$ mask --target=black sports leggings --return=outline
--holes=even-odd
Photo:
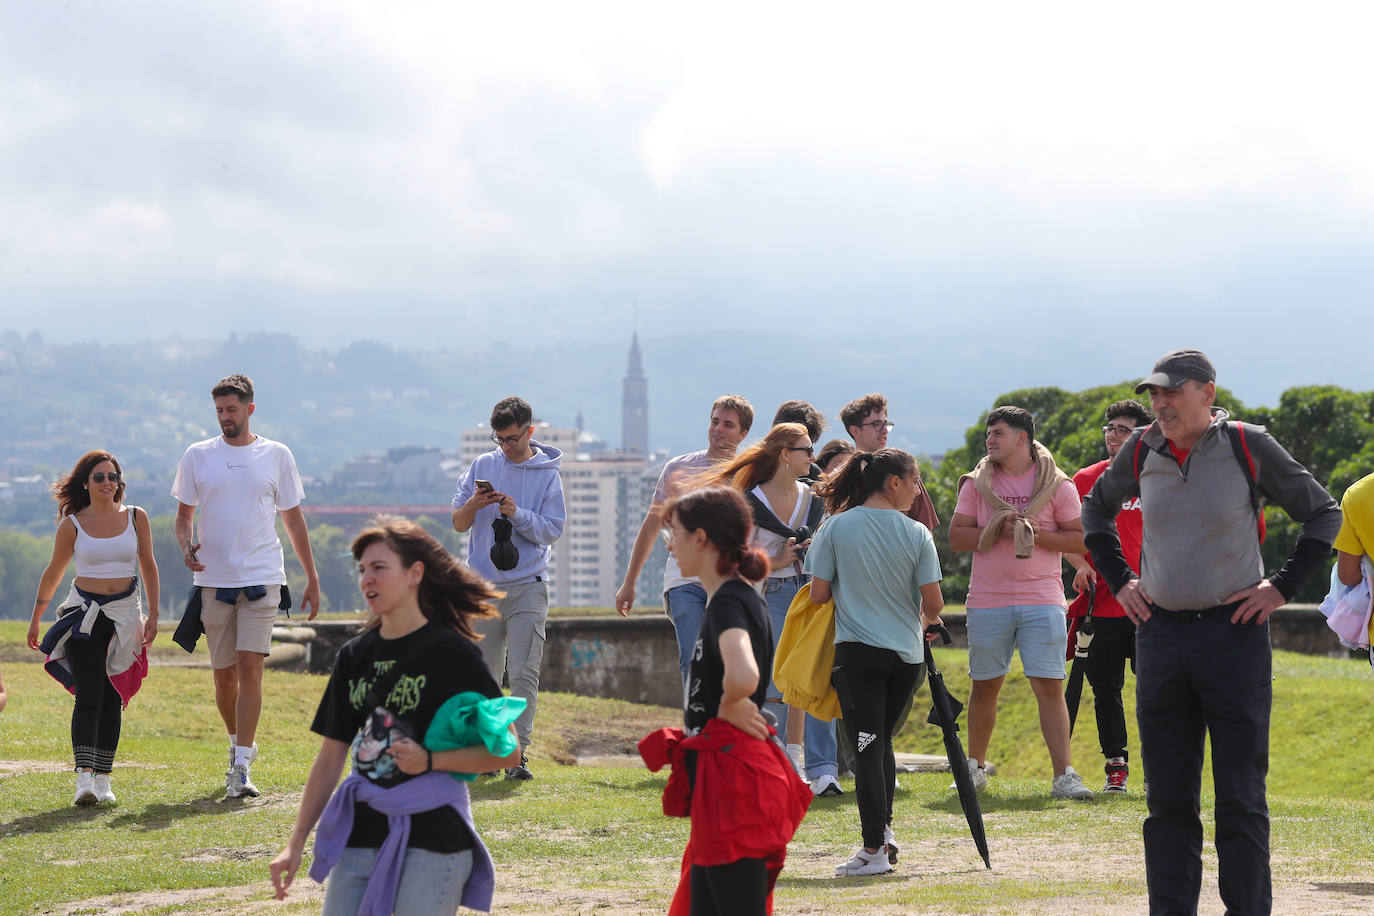
[[[876,849],[884,844],[884,829],[891,821],[895,775],[895,761],[891,741],[895,725],[909,699],[923,664],[907,664],[892,650],[851,642],[836,643],[832,682],[836,689],[843,714],[843,721],[856,750],[855,786],[864,846]]]
[[[66,641],[66,653],[74,683],[75,699],[71,723],[71,736],[76,769],[91,768],[96,774],[107,774],[111,772],[121,730],[122,701],[106,674],[106,661],[108,646],[114,633],[114,623],[103,613],[98,613],[89,638],[77,638],[75,631]]]

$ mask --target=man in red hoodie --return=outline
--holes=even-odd
[[[1095,589],[1091,611],[1093,632],[1082,670],[1093,690],[1095,715],[1101,749],[1105,759],[1106,782],[1103,792],[1124,793],[1127,785],[1128,769],[1127,733],[1122,698],[1126,658],[1134,658],[1135,626],[1105,584]],[[1134,430],[1151,422],[1152,417],[1145,407],[1132,398],[1113,403],[1106,411],[1106,424],[1102,429],[1108,458],[1079,470],[1072,479],[1080,497],[1084,499]],[[1125,557],[1132,569],[1139,572],[1141,545],[1141,518],[1139,495],[1124,501],[1117,523]],[[1097,581],[1097,572],[1087,554],[1065,554],[1066,559],[1077,569],[1073,584],[1080,595],[1069,611],[1071,617],[1087,611],[1085,590]]]

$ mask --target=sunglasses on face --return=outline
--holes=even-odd
[[[111,472],[107,474],[103,472],[93,472],[90,477],[92,481],[98,484],[104,483],[107,479],[112,483],[118,484],[121,479],[121,474],[117,472]]]
[[[806,446],[804,447],[788,447],[784,450],[791,452],[798,452],[796,451],[805,452],[810,457],[814,458],[815,454],[813,446]]]

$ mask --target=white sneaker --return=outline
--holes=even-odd
[[[836,867],[835,872],[836,877],[859,876],[882,874],[892,871],[892,866],[889,860],[889,856],[885,848],[881,849],[874,853],[869,853],[861,847],[848,861]]]
[[[888,856],[888,860],[890,864],[895,866],[897,863],[899,850],[895,840],[895,836],[890,824],[884,827],[884,841]]]
[[[787,755],[794,769],[803,781],[807,781],[807,776],[805,771],[804,752],[804,746],[797,744],[787,744],[786,749]]]
[[[1052,798],[1063,799],[1086,800],[1094,798],[1094,792],[1085,786],[1081,778],[1072,766],[1068,766],[1063,774],[1055,777],[1052,784]]]
[[[843,794],[843,789],[836,778],[830,775],[822,775],[815,780],[811,785],[813,796],[820,797],[829,797],[838,796]]]
[[[111,791],[111,774],[95,774],[93,781],[93,790],[99,802],[113,803],[117,800],[115,794]]]
[[[231,798],[246,797],[251,797],[255,798],[260,796],[260,792],[252,782],[248,765],[235,765],[229,769],[226,775],[226,795]]]
[[[974,758],[967,758],[966,763],[971,780],[974,788],[977,793],[981,793],[986,789],[988,781],[988,775],[986,769],[978,765]],[[953,790],[957,789],[957,782],[952,782],[949,788]]]
[[[76,789],[73,804],[84,807],[96,804],[99,799],[95,793],[93,773],[85,771],[78,771]]]

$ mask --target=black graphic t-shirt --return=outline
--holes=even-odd
[[[400,771],[387,749],[403,736],[420,743],[438,709],[453,695],[471,690],[491,698],[503,695],[492,678],[476,645],[457,633],[428,622],[423,627],[403,637],[385,640],[375,628],[349,641],[339,651],[331,677],[311,727],[319,735],[350,743],[354,772],[387,789],[412,777]],[[409,846],[445,854],[472,848],[473,838],[454,808],[444,806],[412,816]],[[348,846],[379,848],[388,833],[387,818],[366,804],[358,803]],[[365,698],[374,683],[392,682],[381,707],[368,707]],[[398,677],[390,678],[391,669],[399,663],[406,667]]]
[[[696,641],[690,665],[684,704],[684,728],[690,734],[697,734],[709,719],[716,716],[723,693],[724,666],[719,649],[719,636],[728,629],[741,628],[748,632],[760,676],[758,687],[751,696],[756,705],[762,707],[772,669],[773,647],[770,619],[765,602],[755,590],[741,579],[731,579],[721,585],[707,605],[701,629]]]

